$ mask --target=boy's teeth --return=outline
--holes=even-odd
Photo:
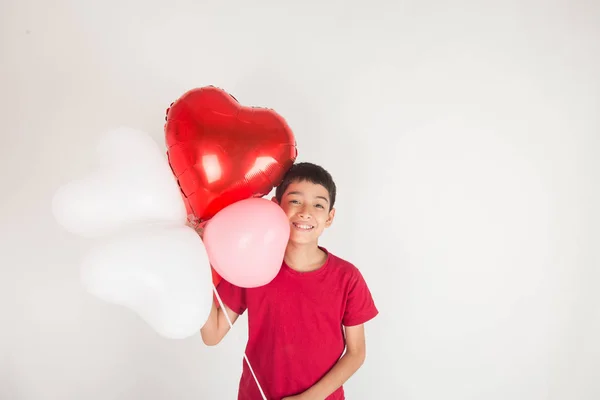
[[[299,224],[294,224],[298,227],[302,229],[312,229],[313,227],[314,226]]]

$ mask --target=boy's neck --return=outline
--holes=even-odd
[[[287,246],[284,259],[285,263],[292,269],[301,272],[309,272],[320,268],[324,263],[327,257],[327,254],[319,248],[317,243],[312,244],[298,245],[290,242]]]

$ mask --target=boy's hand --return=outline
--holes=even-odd
[[[195,217],[192,216],[188,217],[188,221],[187,225],[191,227],[197,232],[199,236],[200,236],[202,240],[203,238],[204,229],[208,221],[199,222]]]
[[[294,396],[288,397],[283,398],[282,400],[314,400],[314,399],[308,396],[307,393],[308,392],[305,392]]]

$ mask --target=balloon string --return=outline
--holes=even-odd
[[[233,324],[230,319],[220,296],[217,290],[215,285],[213,283],[213,290],[215,294],[221,308],[231,330],[233,328]],[[248,358],[244,352],[244,358],[248,366],[258,388],[262,396],[263,400],[267,400],[267,399],[257,378],[255,374]]]

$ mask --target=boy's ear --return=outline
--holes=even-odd
[[[332,208],[329,213],[328,216],[328,218],[326,222],[326,227],[332,226],[331,225],[334,219],[335,215],[335,208]]]

